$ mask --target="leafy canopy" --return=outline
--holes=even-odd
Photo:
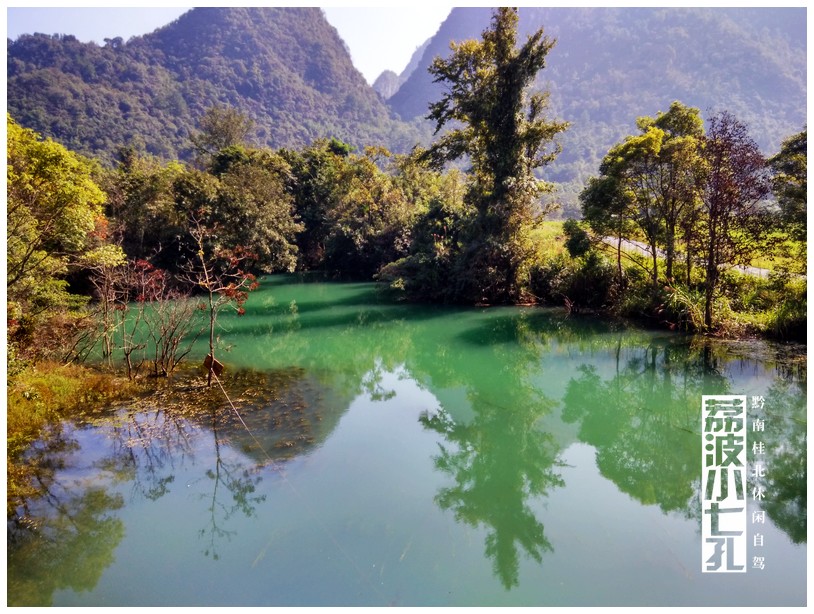
[[[521,47],[517,47],[517,9],[501,8],[494,11],[491,27],[483,32],[481,41],[471,40],[451,45],[452,53],[448,59],[436,58],[430,69],[437,82],[444,82],[448,88],[439,101],[431,104],[429,118],[436,123],[436,135],[444,126],[451,126],[423,156],[438,164],[466,157],[471,163],[469,199],[476,211],[459,268],[464,274],[460,279],[462,298],[495,302],[513,301],[519,299],[521,271],[531,252],[529,228],[535,218],[537,199],[552,186],[536,178],[534,171],[552,161],[560,150],[553,140],[568,124],[546,119],[547,94],[539,93],[527,97],[527,90],[545,64],[546,56],[555,43],[538,30]]]
[[[102,207],[106,196],[93,180],[93,167],[90,162],[51,140],[42,140],[32,131],[21,127],[7,115],[7,283],[9,306],[16,316],[71,302],[63,278],[70,266],[79,264],[82,259],[94,258],[90,253],[103,240],[106,227]],[[118,258],[107,249],[96,258]]]

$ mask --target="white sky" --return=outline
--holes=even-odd
[[[371,84],[383,70],[389,69],[399,73],[405,68],[416,48],[436,33],[440,25],[451,9],[451,4],[435,3],[428,5],[422,2],[409,8],[373,6],[350,8],[331,6],[324,7],[328,20],[337,30],[350,49],[354,64]],[[104,39],[121,36],[125,41],[132,36],[148,33],[172,21],[190,8],[151,8],[109,8],[112,3],[97,7],[89,6],[94,3],[85,3],[85,8],[68,7],[32,8],[21,6],[10,6],[6,11],[7,37],[15,40],[21,34],[39,32],[47,34],[72,34],[83,42],[94,41],[102,45]]]

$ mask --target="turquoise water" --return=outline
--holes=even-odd
[[[618,323],[570,316],[559,310],[532,308],[463,309],[389,304],[368,284],[303,283],[294,277],[274,277],[249,298],[245,317],[222,317],[223,382],[237,415],[219,389],[208,391],[180,378],[173,394],[163,390],[142,402],[112,408],[108,415],[65,424],[36,447],[44,496],[29,499],[20,525],[9,523],[8,605],[610,605],[804,605],[806,601],[806,432],[805,361],[788,348],[760,342],[714,343],[689,336],[637,330]],[[763,395],[767,476],[749,479],[749,487],[765,486],[766,499],[747,502],[749,511],[766,511],[761,547],[752,545],[758,527],[749,526],[749,555],[763,555],[766,567],[737,574],[701,574],[701,396],[705,394]]]

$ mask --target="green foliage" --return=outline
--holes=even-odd
[[[239,111],[231,107],[214,106],[206,110],[199,122],[199,131],[189,136],[198,159],[209,159],[221,151],[231,147],[247,145],[254,126],[253,121]]]
[[[351,155],[341,158],[344,162],[338,176],[340,188],[336,194],[335,207],[327,212],[328,229],[325,235],[325,268],[334,273],[369,279],[383,266],[406,255],[410,244],[410,232],[423,201],[408,190],[422,192],[422,179],[418,173],[413,174],[414,183],[404,180],[404,174],[413,171],[407,158],[393,158],[389,152],[380,148],[366,148],[364,155]],[[386,172],[380,169],[380,165],[388,167]]]
[[[599,179],[592,179],[580,195],[584,215],[595,230],[606,233],[631,235],[631,225],[645,238],[652,254],[652,280],[655,288],[659,279],[657,252],[662,247],[666,255],[666,279],[672,279],[679,235],[684,229],[684,250],[689,254],[694,246],[691,234],[695,219],[702,172],[699,140],[703,134],[702,122],[698,109],[687,107],[679,102],[673,102],[668,112],[658,113],[656,117],[643,116],[636,120],[641,134],[626,137],[623,142],[614,145],[602,160]]]
[[[501,8],[494,11],[491,27],[483,32],[481,41],[471,40],[451,45],[452,53],[448,59],[436,58],[430,69],[436,80],[447,84],[448,90],[439,101],[431,104],[429,118],[436,123],[436,134],[445,126],[452,125],[424,155],[438,164],[466,156],[472,165],[468,198],[476,213],[468,226],[456,268],[459,273],[454,282],[460,289],[459,300],[490,303],[522,300],[524,270],[533,249],[529,236],[534,219],[537,199],[552,186],[536,178],[533,171],[551,162],[558,152],[553,138],[568,125],[546,119],[547,96],[539,93],[526,98],[526,91],[544,65],[546,56],[555,43],[538,30],[520,48],[516,47],[518,17],[516,9]]]
[[[783,141],[780,151],[768,161],[774,174],[772,188],[781,210],[784,229],[793,240],[797,242],[795,249],[791,250],[791,255],[798,264],[797,269],[804,273],[806,268],[807,218],[807,129]]]
[[[459,299],[458,290],[454,282],[460,272],[456,270],[458,257],[462,244],[462,230],[473,215],[472,208],[464,204],[462,178],[457,171],[451,171],[432,182],[434,188],[426,192],[430,197],[425,209],[415,220],[411,235],[411,242],[408,255],[384,266],[377,275],[378,280],[389,283],[390,287],[412,300],[435,302],[454,302]]]
[[[82,44],[73,37],[25,35],[8,44],[8,89],[9,111],[24,125],[57,139],[72,149],[112,163],[118,148],[124,144],[165,160],[193,158],[188,138],[197,133],[196,146],[211,153],[237,142],[247,125],[244,121],[221,123],[210,139],[198,130],[215,117],[212,110],[232,108],[254,124],[253,143],[258,146],[303,147],[319,138],[334,136],[357,145],[381,144],[407,151],[419,138],[419,130],[389,117],[391,113],[354,67],[340,37],[318,8],[259,7],[251,8],[194,8],[163,29],[116,44]]]
[[[291,167],[294,205],[303,227],[296,237],[300,261],[298,267],[308,269],[320,268],[324,265],[325,249],[325,241],[329,231],[328,214],[337,207],[340,196],[341,185],[339,178],[344,171],[350,150],[338,141],[329,141],[322,139],[299,151],[286,149],[280,152]]]
[[[719,295],[722,270],[738,264],[747,264],[760,249],[768,246],[773,217],[763,202],[768,193],[768,180],[764,159],[742,123],[726,112],[711,116],[709,134],[704,135],[699,111],[674,101],[668,112],[636,120],[642,134],[629,137],[609,150],[600,168],[601,176],[590,180],[580,196],[584,216],[601,241],[610,235],[617,237],[617,268],[619,281],[623,282],[621,238],[635,241],[644,238],[649,253],[652,293],[635,301],[635,309],[661,316],[665,308],[674,308],[667,321],[683,327],[711,331],[729,318],[714,316],[716,303],[728,308],[726,297]],[[704,323],[699,325],[697,311],[697,268],[703,269],[704,305]],[[666,301],[661,298],[659,268],[664,257],[664,282],[672,292]],[[681,282],[676,277],[676,271],[682,274]]]
[[[67,275],[100,260],[112,261],[121,257],[120,249],[106,244],[108,226],[101,207],[106,197],[94,180],[95,169],[92,163],[50,140],[42,140],[33,131],[22,128],[8,116],[7,121],[7,308],[10,342],[17,342],[17,352],[23,354],[31,352],[41,357],[51,351],[64,352],[72,331],[81,325],[81,309],[87,299],[68,292]]]
[[[807,287],[804,279],[784,282],[778,295],[778,301],[771,307],[766,327],[768,332],[775,337],[786,340],[792,340],[803,342],[807,341]]]
[[[586,231],[574,220],[566,220],[563,226],[563,231],[566,237],[565,246],[569,254],[572,258],[576,258],[585,255],[591,247],[590,239]]]
[[[163,164],[154,156],[140,155],[130,147],[120,151],[120,160],[117,166],[103,175],[102,184],[107,194],[107,213],[114,222],[114,234],[119,237],[123,249],[129,257],[136,259],[154,259],[169,265],[177,255],[177,237],[180,232],[182,221],[174,209],[173,184],[183,172],[183,166],[176,162]]]
[[[576,312],[583,310],[611,310],[618,291],[618,287],[613,266],[596,252],[590,251],[586,256],[578,258],[570,258],[563,254],[533,266],[530,275],[530,289],[537,299],[544,303],[565,306],[569,311]]]
[[[303,226],[294,220],[294,200],[288,189],[291,182],[291,170],[284,158],[270,151],[254,150],[245,152],[244,156],[229,164],[219,176],[220,187],[217,202],[211,217],[218,231],[220,241],[230,248],[241,246],[252,253],[255,265],[260,272],[293,271],[297,262],[296,234],[302,230]]]
[[[666,288],[667,298],[660,308],[665,321],[669,327],[693,332],[704,330],[704,297],[702,292],[693,289],[688,290],[679,286]]]
[[[772,274],[766,279],[729,270],[721,279],[721,295],[727,297],[735,318],[751,331],[771,336],[780,339],[804,342],[806,338],[807,310],[807,284],[805,278],[787,273]]]

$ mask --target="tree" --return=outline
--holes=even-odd
[[[200,160],[206,162],[218,152],[231,146],[246,145],[249,137],[254,127],[254,122],[244,114],[231,107],[214,106],[206,110],[199,124],[199,132],[190,136],[194,151]]]
[[[640,134],[627,137],[624,141],[612,147],[602,161],[600,172],[603,183],[597,183],[584,193],[583,207],[597,223],[601,217],[601,210],[612,203],[610,215],[626,215],[635,223],[646,238],[652,259],[652,284],[657,288],[659,281],[658,262],[660,247],[664,246],[666,259],[665,272],[668,280],[672,280],[676,249],[677,236],[684,220],[692,215],[697,201],[700,158],[699,153],[699,140],[703,134],[703,126],[698,109],[687,107],[679,102],[673,102],[668,112],[658,113],[656,117],[641,117],[636,120]],[[618,195],[611,198],[610,190]]]
[[[661,130],[663,135],[660,152],[656,161],[655,175],[651,184],[656,206],[660,211],[664,223],[665,273],[668,280],[673,280],[673,265],[675,260],[677,233],[683,221],[695,218],[694,210],[697,206],[699,166],[701,162],[699,151],[699,140],[703,135],[703,124],[698,108],[687,107],[675,100],[667,113],[658,113],[656,118],[643,117],[636,121],[641,130],[647,130],[651,126]],[[692,261],[691,243],[686,241],[688,276]]]
[[[190,169],[176,180],[174,188],[177,209],[185,219],[185,244],[181,255],[186,281],[206,295],[206,310],[208,315],[209,353],[206,363],[208,372],[207,385],[211,386],[213,375],[217,375],[216,344],[217,317],[223,308],[230,305],[236,309],[239,316],[244,314],[243,305],[248,297],[248,293],[258,287],[255,277],[247,271],[256,257],[244,245],[233,242],[234,236],[225,231],[215,214],[218,204],[220,183],[217,178],[207,173]]]
[[[449,281],[455,277],[455,261],[460,252],[463,230],[472,216],[472,211],[463,200],[464,180],[460,171],[452,169],[445,173],[434,172],[419,160],[411,156],[400,168],[400,174],[394,179],[398,182],[406,181],[404,188],[407,200],[415,204],[415,220],[410,231],[409,253],[405,256],[387,264],[378,271],[376,278],[389,284],[390,288],[413,300],[438,302],[460,300],[455,289],[451,287]]]
[[[566,123],[550,121],[543,115],[547,108],[547,94],[536,94],[527,99],[526,91],[545,64],[545,58],[556,42],[545,37],[541,28],[518,49],[516,45],[518,16],[516,9],[498,8],[493,14],[491,27],[483,32],[482,42],[471,40],[451,45],[452,53],[448,59],[436,58],[430,69],[437,82],[446,82],[449,89],[438,102],[431,104],[429,118],[436,123],[435,134],[449,124],[454,125],[427,151],[426,156],[439,164],[466,156],[471,164],[470,199],[476,211],[459,264],[462,299],[490,302],[516,301],[521,295],[521,272],[532,250],[529,232],[535,216],[534,204],[551,186],[535,177],[534,171],[552,161],[559,151],[553,139],[567,127]]]
[[[217,229],[208,228],[197,218],[192,216],[189,232],[197,247],[196,260],[190,263],[188,279],[197,285],[205,294],[207,301],[209,353],[205,365],[207,369],[207,386],[211,386],[213,375],[219,375],[219,364],[216,358],[216,334],[217,318],[222,308],[233,304],[239,316],[245,313],[243,305],[248,298],[248,293],[260,286],[254,276],[244,271],[241,265],[247,260],[251,259],[251,255],[239,250],[223,250],[212,244],[211,239]]]
[[[335,139],[329,140],[321,139],[299,151],[284,149],[280,153],[288,162],[292,170],[293,180],[291,185],[297,214],[304,226],[297,236],[297,243],[300,261],[298,266],[308,269],[320,268],[324,265],[325,243],[330,229],[328,220],[329,214],[336,207],[340,197],[341,185],[339,178],[348,163],[351,147]]]
[[[325,237],[325,265],[336,273],[369,278],[387,264],[406,255],[410,244],[410,234],[416,215],[417,201],[407,197],[405,186],[397,181],[400,160],[381,147],[367,147],[363,155],[349,155],[338,176],[341,185],[333,208],[327,212],[328,230]]]
[[[590,177],[588,184],[579,195],[583,217],[600,240],[607,236],[616,236],[616,244],[617,279],[620,286],[623,282],[622,255],[622,239],[630,234],[632,223],[629,210],[632,205],[630,197],[622,188],[622,183],[620,178],[606,174],[598,178]]]
[[[23,337],[34,334],[35,330],[52,335],[56,345],[63,343],[57,339],[58,325],[41,329],[42,320],[66,311],[74,311],[85,303],[85,299],[69,293],[66,276],[69,272],[83,267],[85,262],[91,260],[116,260],[121,253],[107,245],[107,222],[103,214],[104,194],[94,180],[94,166],[87,160],[49,139],[43,140],[33,131],[21,127],[7,115],[7,304],[11,336]],[[42,350],[49,345],[41,335],[35,348]]]
[[[232,248],[239,245],[254,254],[254,265],[260,272],[293,271],[297,261],[296,234],[302,230],[302,225],[296,221],[294,213],[294,200],[289,189],[292,179],[291,168],[282,156],[268,150],[250,150],[234,146],[220,151],[215,157],[219,181],[217,202],[211,211],[211,222],[218,226],[220,241],[225,247]]]
[[[703,141],[703,155],[705,170],[701,198],[703,217],[703,255],[706,267],[704,324],[709,330],[713,323],[713,300],[720,281],[720,268],[726,265],[746,264],[759,247],[759,243],[769,230],[767,209],[763,201],[770,194],[771,184],[766,161],[755,142],[748,134],[746,126],[724,110],[710,119],[708,132]]]
[[[131,259],[149,259],[155,264],[164,268],[171,268],[174,258],[171,248],[177,241],[176,237],[181,233],[182,219],[176,214],[173,204],[173,185],[177,177],[183,173],[184,167],[178,162],[163,163],[153,156],[139,155],[130,148],[120,150],[119,161],[115,168],[104,174],[102,185],[107,195],[107,213],[114,222],[112,233],[120,239],[122,247]]]
[[[807,225],[806,221],[807,209],[807,129],[792,136],[783,141],[780,152],[768,160],[774,174],[772,186],[774,194],[780,207],[783,222],[791,237],[800,243],[800,252],[797,257],[805,271]]]

